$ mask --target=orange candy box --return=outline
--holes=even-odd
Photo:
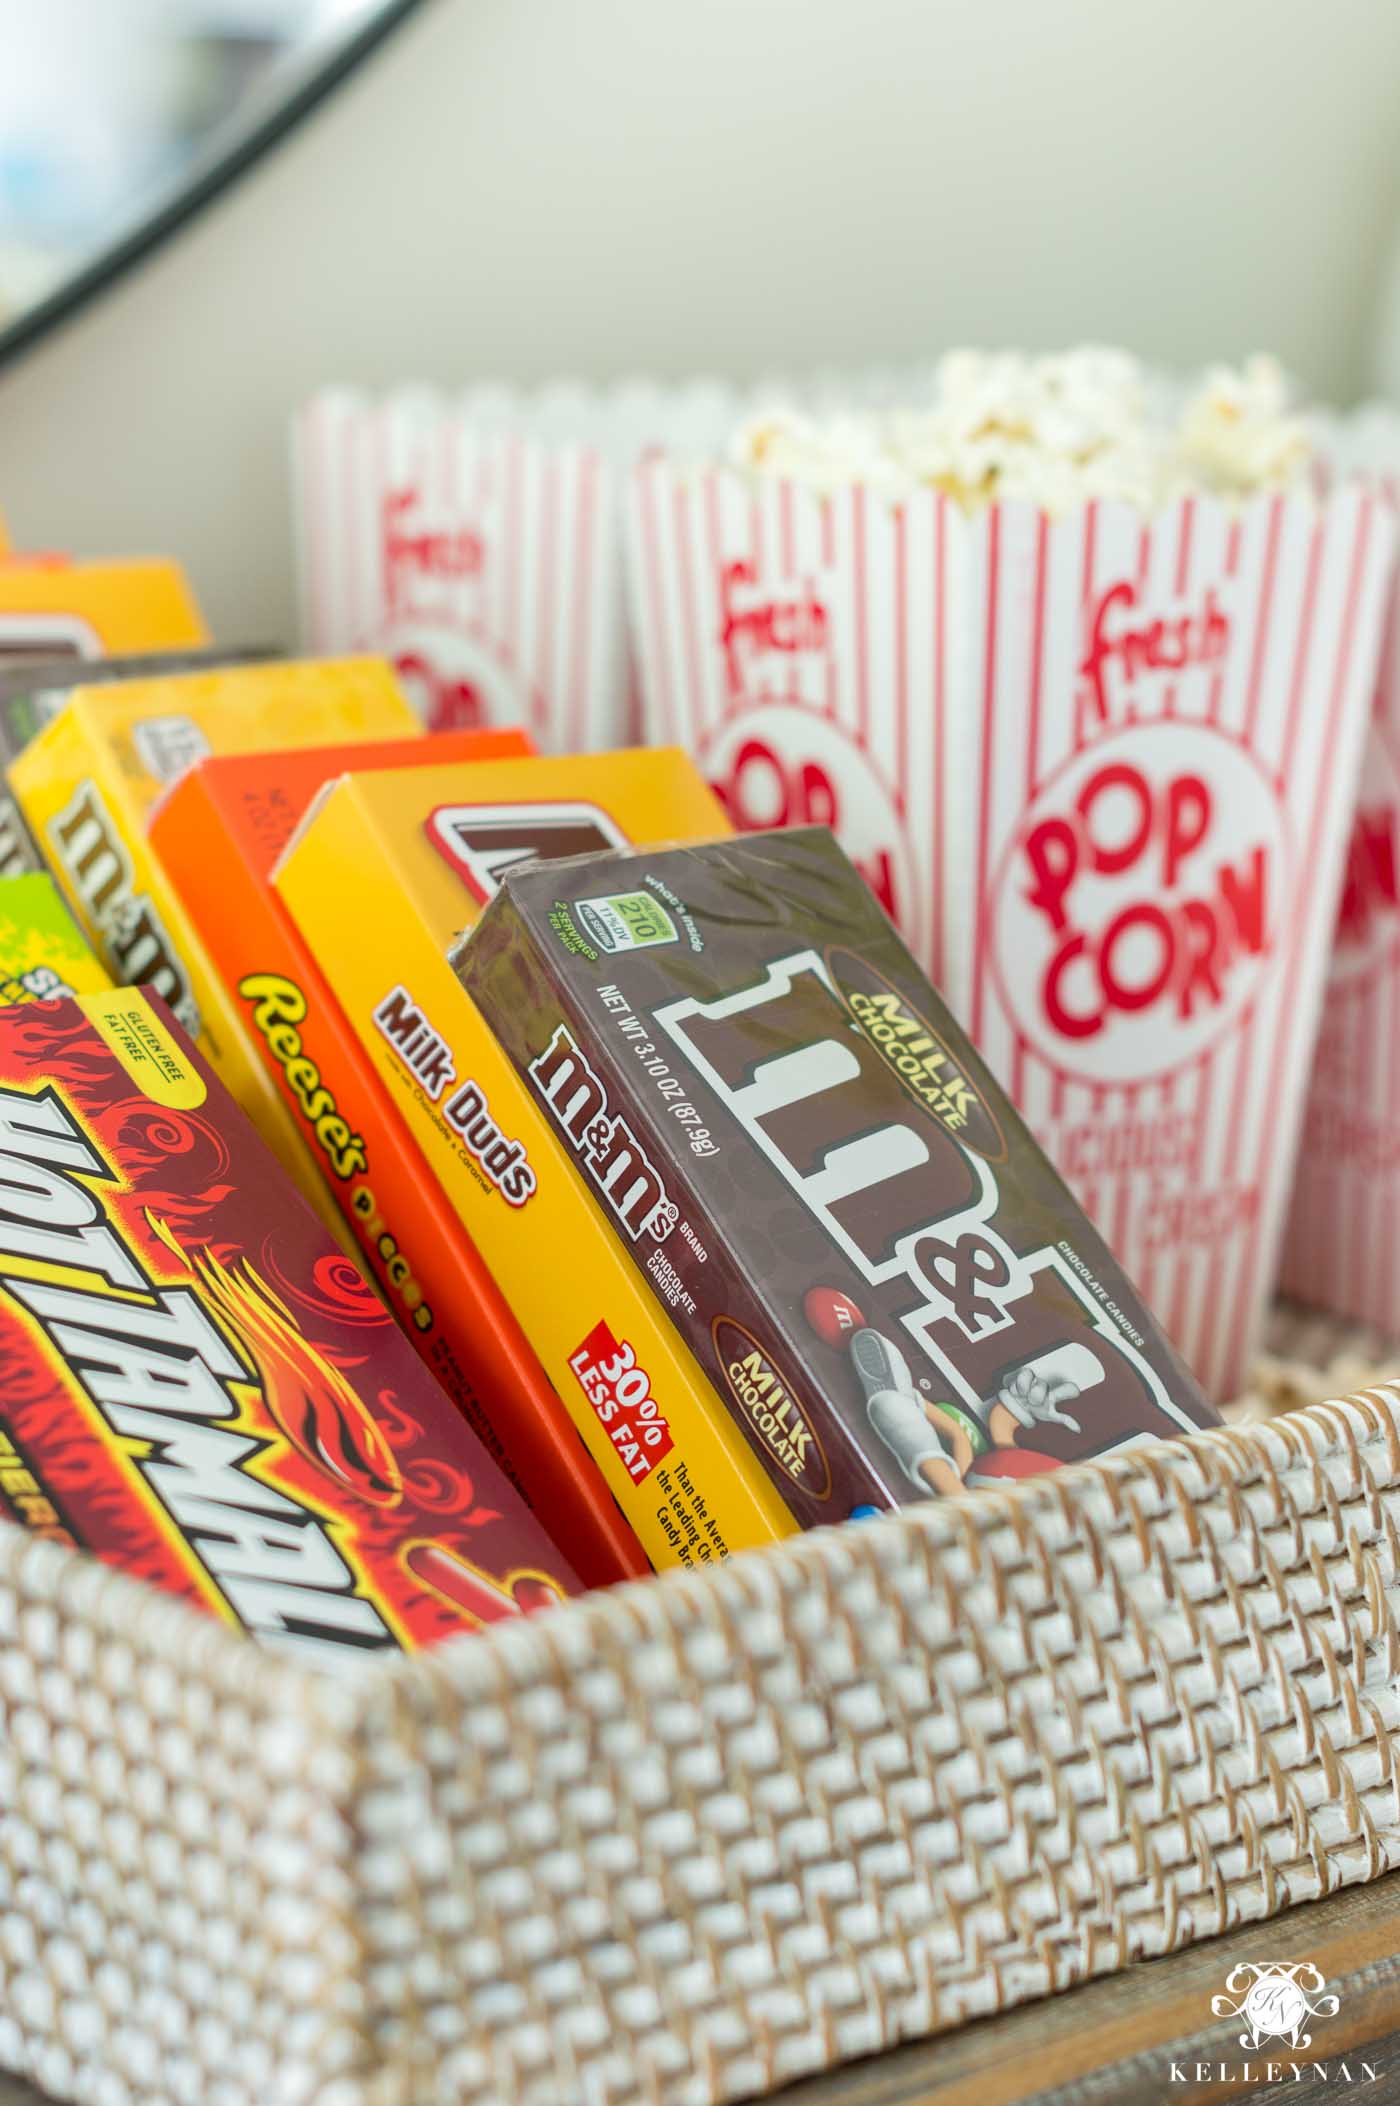
[[[361,1254],[426,1364],[568,1553],[587,1584],[606,1584],[650,1569],[512,1313],[345,1021],[313,949],[303,940],[270,882],[273,867],[325,784],[351,770],[446,770],[461,764],[529,754],[531,744],[522,731],[468,732],[286,752],[210,756],[173,786],[150,818],[150,840],[243,1024]]]

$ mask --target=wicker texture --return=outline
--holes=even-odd
[[[366,2052],[353,1976],[357,1965],[346,1814],[355,1797],[352,1760],[330,1731],[325,1692],[205,1618],[89,1561],[0,1527],[0,2065],[29,2076],[52,2096],[123,2106],[178,2100],[192,2106],[268,2106],[326,2096],[325,2079]]]
[[[709,2106],[1163,1951],[1400,1865],[1400,1388],[1364,1396],[883,1521],[821,1532],[706,1574],[650,1581],[353,1681],[309,1680],[215,1626],[60,1551],[0,1534],[0,2058],[56,2094],[109,2106],[614,2106]]]

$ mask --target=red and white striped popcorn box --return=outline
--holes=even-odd
[[[1304,1113],[1292,1202],[1282,1252],[1281,1285],[1296,1296],[1400,1337],[1400,609],[1393,589],[1384,626],[1355,813],[1347,851],[1321,1023]],[[1392,503],[1400,501],[1400,420],[1390,411],[1374,409],[1322,426],[1321,443],[1339,471],[1374,473]]]
[[[615,744],[626,734],[627,684],[612,467],[594,442],[545,438],[524,419],[505,420],[482,401],[446,402],[423,391],[406,391],[378,400],[338,389],[316,397],[296,424],[297,508],[304,635],[314,653],[372,650],[392,659],[406,690],[430,727],[520,724],[549,752]]]
[[[601,390],[562,380],[532,392],[482,385],[453,395],[407,386],[377,397],[347,388],[326,389],[303,407],[294,424],[295,509],[304,638],[314,653],[375,650],[387,655],[431,728],[522,723],[545,751],[604,749],[635,736],[639,720],[623,604],[620,501],[627,471],[646,448],[661,443],[698,455],[712,453],[743,417],[777,401],[819,413],[837,403],[895,401],[932,379],[927,368],[871,368],[861,373],[770,377],[742,390],[711,379],[672,385],[635,380]]]
[[[1259,498],[1239,507],[1190,498],[1152,516],[1106,501],[1054,520],[1022,503],[968,513],[931,489],[899,503],[858,485],[833,493],[655,458],[638,467],[629,494],[628,550],[636,645],[648,735],[689,746],[741,826],[830,822],[1212,1394],[1224,1398],[1240,1387],[1274,1276],[1395,540],[1391,507],[1365,486]]]

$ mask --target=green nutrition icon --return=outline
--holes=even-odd
[[[648,892],[634,891],[583,899],[574,903],[575,914],[590,939],[601,951],[612,953],[675,942],[679,933],[669,915]]]

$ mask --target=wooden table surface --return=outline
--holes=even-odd
[[[781,2106],[1203,2106],[1224,2098],[1305,2106],[1337,2106],[1342,2098],[1389,2106],[1400,2100],[1400,1872],[1372,1884],[1085,1987],[787,2089]],[[1311,2047],[1294,2054],[1275,2041],[1251,2056],[1240,2047],[1241,2020],[1214,2019],[1210,2007],[1234,1965],[1250,1963],[1313,1961],[1340,2002],[1338,2014],[1313,2021]],[[0,2076],[0,2106],[45,2106],[30,2087]],[[1276,2077],[1258,2082],[1272,2056]]]
[[[1332,2106],[1352,2097],[1385,2106],[1400,2102],[1400,1872],[1273,1920],[1012,2012],[787,2089],[782,2106],[1179,2106],[1203,2106],[1222,2099]],[[1244,2021],[1214,2018],[1211,2007],[1234,1965],[1313,1961],[1327,1981],[1324,1993],[1339,1997],[1338,2013],[1310,2023],[1311,2046],[1295,2054],[1276,2040],[1247,2055],[1240,2042]],[[1377,2069],[1375,2082],[1366,2078],[1363,2062]]]

